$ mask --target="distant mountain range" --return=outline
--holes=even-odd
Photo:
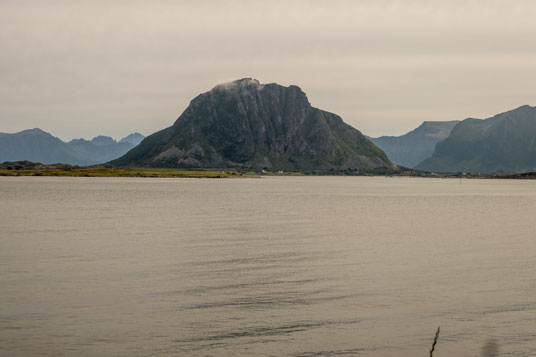
[[[0,162],[29,161],[50,164],[59,163],[84,166],[105,163],[119,167],[162,167],[196,169],[213,168],[217,169],[307,171],[398,172],[397,165],[424,171],[451,173],[536,172],[536,107],[525,105],[487,119],[468,118],[462,121],[424,122],[417,128],[399,137],[386,136],[368,139],[356,129],[344,123],[339,116],[311,106],[304,92],[297,86],[286,87],[274,83],[262,84],[253,79],[246,78],[217,86],[195,98],[172,126],[146,137],[136,132],[118,141],[106,136],[97,136],[91,140],[77,139],[65,142],[40,129],[27,130],[12,134],[0,133]]]
[[[337,115],[312,107],[303,91],[297,86],[286,87],[276,84],[262,84],[253,79],[247,78],[216,86],[213,90],[196,96],[172,126],[147,137],[142,143],[122,157],[109,163],[116,166],[194,168],[230,168],[260,170],[264,169],[289,171],[312,170],[349,170],[366,171],[378,169],[394,170],[393,166],[384,153],[356,129],[348,125]]]
[[[401,136],[384,136],[376,138],[370,138],[371,141],[384,151],[389,159],[395,164],[410,168],[413,168],[424,160],[432,156],[437,143],[447,137],[453,128],[459,121],[425,121],[417,128]]]
[[[84,166],[107,162],[121,156],[141,142],[144,138],[142,134],[136,133],[132,134],[122,139],[118,142],[110,137],[104,136],[98,136],[91,140],[79,139],[75,139],[69,142],[65,142],[54,136],[40,129],[36,128],[35,129],[25,130],[14,134],[0,133],[0,162],[11,161],[21,161],[25,160],[47,164],[62,163],[67,164]]]
[[[463,120],[454,127],[448,137],[437,144],[433,155],[415,167],[416,169],[440,172],[450,172],[485,173],[502,171],[507,172],[523,172],[536,171],[536,107],[525,105],[516,109],[499,114],[485,120],[470,118]]]

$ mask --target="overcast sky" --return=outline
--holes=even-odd
[[[102,134],[119,138],[135,131],[147,135],[172,124],[197,94],[208,91],[216,84],[245,77],[254,77],[263,83],[296,84],[304,90],[313,106],[339,114],[347,122],[369,136],[400,135],[416,127],[424,120],[455,120],[470,117],[487,117],[525,104],[536,105],[536,1],[409,1],[199,1],[47,1],[1,0],[0,5],[0,132],[12,132],[38,127],[65,140]]]

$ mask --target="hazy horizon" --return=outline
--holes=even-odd
[[[194,97],[220,83],[246,77],[256,78],[263,83],[295,84],[302,88],[313,106],[338,114],[349,124],[369,136],[402,135],[426,121],[462,120],[468,117],[485,118],[526,104],[535,105],[533,90],[536,79],[536,48],[531,44],[536,28],[536,3],[528,1],[455,1],[451,2],[407,1],[263,2],[230,1],[210,2],[131,1],[78,3],[63,1],[30,1],[4,1],[0,6],[0,36],[4,49],[0,64],[3,80],[0,86],[0,132],[11,133],[38,127],[64,140],[105,135],[118,139],[136,131],[148,135],[171,125]]]

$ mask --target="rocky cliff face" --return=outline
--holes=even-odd
[[[371,138],[372,141],[387,154],[388,158],[394,163],[405,167],[412,168],[432,155],[437,143],[447,137],[453,128],[459,121],[425,121],[417,128],[401,136],[384,136],[377,138]]]
[[[514,173],[521,172],[536,171],[536,108],[526,105],[484,120],[469,118],[457,124],[446,139],[438,143],[432,156],[418,165],[416,169],[441,172],[456,172],[485,173],[501,171]]]
[[[340,117],[311,106],[304,92],[297,86],[286,87],[275,84],[261,84],[255,79],[243,79],[220,85],[192,100],[188,107],[172,126],[149,136],[135,148],[119,159],[112,161],[111,165],[124,166],[170,167],[185,168],[227,168],[285,170],[320,170],[341,169],[370,170],[380,168],[393,168],[385,154],[357,130],[344,123]]]

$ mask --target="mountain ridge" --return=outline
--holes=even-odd
[[[84,166],[97,164],[106,162],[122,155],[135,146],[134,144],[126,142],[116,141],[110,137],[100,135],[90,140],[82,139],[76,139],[66,142],[39,128],[33,128],[14,133],[0,133],[0,162],[28,161],[39,162],[46,164],[53,164],[60,163]]]
[[[424,121],[421,125],[405,134],[400,136],[383,136],[376,138],[370,138],[370,140],[386,153],[388,158],[394,163],[405,167],[412,168],[433,154],[436,144],[447,137],[450,133],[452,129],[459,121]]]
[[[536,108],[529,105],[524,105],[517,108],[498,114],[486,119],[467,118],[456,125],[447,138],[438,143],[432,156],[416,166],[417,169],[430,171],[445,172],[466,172],[471,173],[510,172],[514,173],[536,171]]]

